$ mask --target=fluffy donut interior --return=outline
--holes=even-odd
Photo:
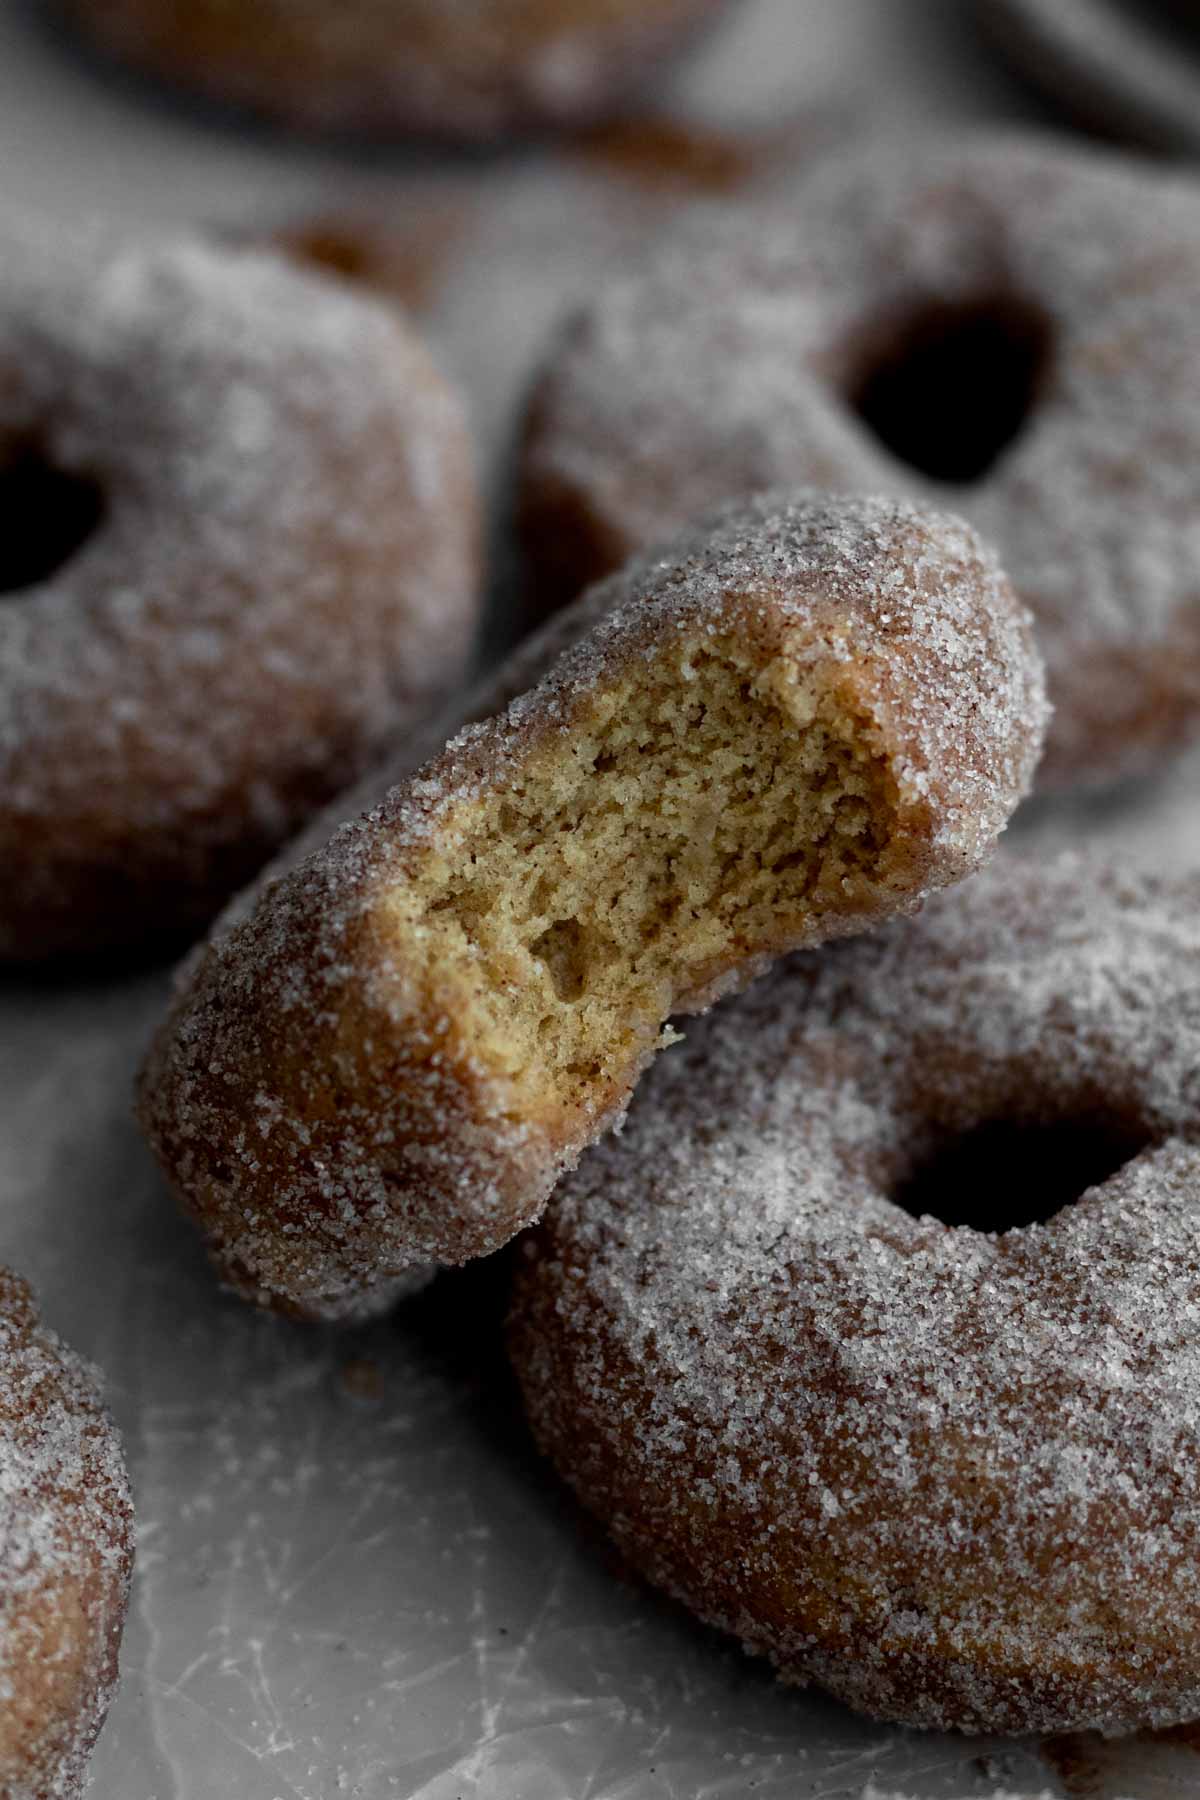
[[[510,1082],[528,1108],[550,1080],[554,1103],[590,1109],[604,1104],[654,1042],[670,1013],[735,963],[797,943],[814,914],[861,908],[887,880],[897,814],[896,788],[872,721],[838,690],[836,672],[778,655],[766,662],[731,640],[682,640],[590,698],[584,719],[527,755],[515,781],[464,804],[453,821],[454,856],[433,855],[394,903],[401,934],[418,938],[430,1006],[455,1020],[471,1056]]]

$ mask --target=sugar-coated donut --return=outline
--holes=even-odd
[[[968,138],[907,147],[890,143],[822,162],[786,205],[694,221],[666,239],[644,270],[613,285],[569,324],[535,391],[524,454],[522,529],[535,581],[549,601],[568,597],[663,531],[723,496],[798,480],[845,491],[898,491],[961,511],[992,542],[1037,621],[1055,709],[1042,778],[1067,785],[1133,774],[1200,730],[1200,281],[1200,193],[1194,184],[1118,157],[1017,138]]]
[[[788,948],[861,929],[972,871],[987,854],[1031,776],[1044,722],[1043,680],[1027,614],[969,528],[899,503],[806,496],[761,498],[726,510],[597,589],[547,642],[579,639],[508,711],[473,728],[237,913],[190,968],[142,1077],[139,1115],[165,1170],[207,1235],[221,1270],[245,1292],[323,1318],[381,1303],[414,1264],[458,1262],[493,1251],[539,1212],[558,1175],[621,1113],[671,1014],[701,1009]],[[531,675],[537,648],[517,665]]]
[[[444,699],[463,673],[478,609],[478,528],[470,448],[460,404],[395,311],[289,266],[282,258],[199,241],[48,241],[39,230],[16,227],[0,243],[0,776],[0,957],[21,958],[131,943],[201,925],[313,811]]]
[[[671,54],[680,49],[731,0],[453,0],[261,0],[253,7],[230,5],[228,0],[55,0],[87,38],[121,60],[160,78],[303,128],[421,134],[481,141],[523,129],[574,126],[616,112]]]
[[[83,1790],[87,1760],[116,1688],[119,1647],[127,1603],[133,1553],[132,1506],[119,1440],[99,1398],[93,1371],[40,1324],[26,1282],[0,1268],[0,1793],[8,1800],[71,1800]]]
[[[794,958],[663,1056],[639,1093],[621,1135],[605,1141],[562,1185],[519,1265],[510,1344],[536,1438],[637,1567],[704,1617],[770,1656],[786,1679],[817,1683],[861,1710],[908,1725],[983,1731],[1127,1731],[1200,1717],[1200,1341],[1196,1331],[1200,1173],[1200,878],[1158,881],[1069,856],[1040,869],[1011,857],[922,913],[853,944]]]

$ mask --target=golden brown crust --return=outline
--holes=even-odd
[[[538,683],[500,715],[460,734],[437,759],[240,904],[189,967],[142,1077],[139,1115],[164,1168],[207,1235],[223,1271],[248,1293],[322,1317],[385,1301],[395,1278],[426,1261],[457,1262],[495,1249],[539,1211],[557,1176],[619,1114],[671,1011],[701,1008],[793,945],[863,928],[978,866],[1030,777],[1044,719],[1040,675],[1026,620],[999,572],[964,528],[896,504],[800,496],[734,507],[595,592],[517,660],[518,680]],[[505,949],[469,911],[460,950],[441,954],[442,909],[493,851],[500,825],[476,841],[474,821],[550,787],[579,756],[592,772],[557,825],[542,822],[517,861],[522,870],[617,814],[637,775],[598,771],[616,758],[615,740],[596,737],[601,713],[622,725],[649,698],[664,719],[725,643],[746,671],[718,690],[743,722],[778,716],[750,692],[760,676],[803,696],[815,680],[851,733],[853,782],[882,813],[850,863],[832,862],[835,827],[761,876],[768,898],[786,891],[791,864],[812,861],[808,894],[779,913],[716,931],[725,901],[704,900],[685,926],[656,923],[649,999],[610,1013],[577,1078],[528,1048],[505,1060],[529,995],[545,986],[546,1025],[579,1037],[574,997],[557,1003],[527,945],[512,944],[512,1001],[506,1000]],[[711,837],[739,807],[751,835],[774,804],[807,820],[806,733],[795,724],[773,743],[780,767],[738,767],[707,825],[684,812],[683,840]],[[614,879],[613,917],[648,867],[664,907],[687,859],[682,848],[659,869],[652,812],[610,869],[597,863],[589,889]],[[445,897],[420,914],[410,912],[431,865],[445,866]],[[654,783],[656,803],[684,804],[680,776]],[[606,952],[621,972],[642,955],[640,938]],[[577,896],[559,928],[582,929],[587,903]],[[670,757],[686,766],[686,743],[668,735]],[[543,658],[576,638],[547,672]],[[729,865],[750,861],[746,836]],[[506,671],[492,703],[512,692]],[[850,830],[866,801],[851,801]]]
[[[471,450],[462,411],[421,345],[392,311],[296,271],[280,258],[197,241],[56,241],[37,229],[9,230],[0,262],[0,486],[12,455],[86,478],[103,498],[95,531],[63,565],[0,597],[0,957],[30,958],[173,937],[200,926],[308,816],[452,692],[465,668],[478,609],[479,533]],[[6,580],[8,543],[0,547],[0,584]]]
[[[773,1659],[786,1679],[816,1682],[860,1709],[907,1725],[976,1731],[1130,1730],[1194,1719],[1200,1709],[1200,1368],[1194,1330],[1196,1181],[1200,1175],[1200,1002],[1196,879],[1158,882],[1075,857],[1037,868],[1010,857],[910,920],[848,945],[791,960],[660,1058],[624,1125],[565,1180],[519,1263],[510,1344],[537,1439],[636,1566],[699,1613]],[[971,1211],[999,1158],[1007,1159],[994,1217]]]
[[[58,0],[68,17],[102,49],[160,78],[303,128],[396,133],[483,140],[526,129],[571,127],[618,111],[657,64],[682,47],[731,0],[455,0],[306,0],[266,0],[249,9],[218,0]]]
[[[0,1790],[7,1800],[71,1800],[82,1791],[88,1757],[115,1690],[119,1646],[127,1602],[133,1552],[131,1503],[119,1442],[99,1399],[93,1372],[40,1325],[27,1285],[7,1270],[0,1270]]]

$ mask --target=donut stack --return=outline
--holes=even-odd
[[[530,577],[550,622],[442,726],[403,747],[236,901],[186,965],[141,1077],[138,1110],[150,1141],[230,1285],[262,1306],[325,1322],[369,1317],[434,1274],[519,1239],[508,1346],[536,1439],[636,1569],[799,1681],[898,1724],[988,1732],[1132,1731],[1200,1716],[1200,1367],[1193,1353],[1194,1195],[1200,1172],[1200,968],[1195,879],[1155,882],[1073,856],[1043,864],[1012,852],[977,876],[1034,773],[1058,788],[1110,781],[1161,763],[1200,723],[1200,371],[1188,325],[1200,300],[1200,201],[1183,185],[1110,159],[1009,139],[831,164],[788,206],[704,216],[566,325],[535,389],[522,454],[520,523]]]
[[[0,473],[23,516],[0,555],[0,956],[28,962],[197,935],[137,1084],[142,1129],[228,1285],[263,1308],[336,1325],[376,1316],[444,1270],[516,1245],[508,1347],[536,1440],[641,1574],[802,1682],[896,1724],[985,1732],[1137,1731],[1200,1717],[1200,1237],[1200,876],[1155,881],[1083,857],[991,856],[1033,783],[1076,790],[1153,770],[1200,731],[1200,197],[1172,176],[1034,141],[977,139],[830,161],[787,199],[687,222],[563,327],[531,395],[514,524],[544,626],[470,694],[459,690],[481,606],[479,512],[463,406],[396,307],[275,253],[223,241],[103,236],[66,245],[21,226],[0,255]],[[632,58],[665,50],[709,5],[514,7],[509,36],[414,3],[380,54],[380,8],[266,7],[255,61],[228,6],[71,3],[80,25],[146,68],[299,123],[481,134],[595,114]],[[130,1511],[119,1447],[90,1373],[41,1326],[22,1282],[0,1274],[0,1788],[21,1797],[76,1793],[111,1691],[129,1577]]]

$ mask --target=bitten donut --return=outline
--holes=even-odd
[[[1200,1175],[1200,877],[1161,882],[1072,857],[1039,868],[1010,858],[921,914],[850,945],[796,957],[665,1054],[639,1093],[621,1136],[608,1139],[563,1184],[520,1264],[511,1322],[511,1350],[537,1439],[636,1566],[702,1616],[770,1656],[785,1679],[818,1684],[860,1710],[910,1726],[1013,1733],[1152,1728],[1200,1717],[1200,1350],[1195,1327]]]
[[[83,1789],[87,1760],[116,1688],[119,1646],[127,1603],[133,1552],[131,1499],[120,1446],[89,1367],[40,1325],[29,1289],[17,1275],[0,1268],[0,1791],[7,1800],[73,1800]]]
[[[472,728],[244,907],[190,967],[142,1078],[139,1115],[165,1170],[204,1231],[223,1274],[246,1293],[320,1318],[381,1304],[407,1269],[486,1255],[537,1215],[560,1173],[621,1113],[671,1014],[701,1009],[787,948],[862,929],[975,869],[1028,784],[1045,720],[1041,672],[1026,612],[969,529],[896,502],[773,496],[728,509],[594,591],[547,642],[578,639],[508,711]]]
[[[443,701],[463,673],[478,611],[477,509],[467,432],[458,401],[394,311],[292,268],[281,258],[203,242],[48,241],[37,229],[11,228],[0,246],[0,861],[0,957],[29,958],[140,942],[200,926],[322,802]]]
[[[521,526],[534,581],[546,602],[568,597],[663,531],[722,497],[797,480],[846,491],[898,491],[961,511],[996,548],[1037,622],[1055,710],[1042,777],[1050,785],[1105,781],[1139,771],[1200,730],[1200,344],[1193,324],[1200,304],[1200,194],[1194,184],[1115,157],[1014,138],[970,138],[905,148],[888,142],[850,158],[826,158],[787,206],[709,217],[678,230],[640,273],[615,284],[571,322],[535,390],[524,453]]]
[[[232,7],[227,0],[55,0],[84,36],[128,64],[171,82],[303,128],[423,134],[480,141],[525,129],[572,127],[612,113],[731,0],[454,0],[261,0],[252,8]]]

